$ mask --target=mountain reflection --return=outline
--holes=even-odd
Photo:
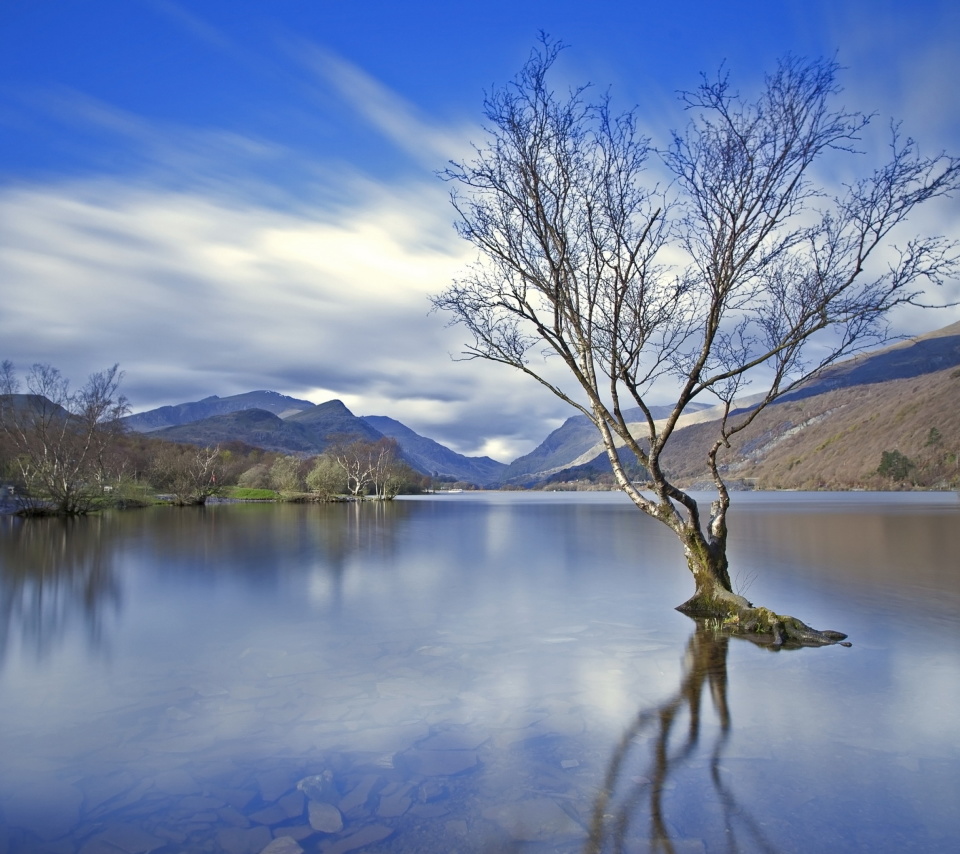
[[[0,665],[5,661],[9,648],[18,643],[40,660],[60,643],[71,628],[77,625],[81,627],[91,647],[103,650],[108,640],[107,621],[120,612],[121,592],[113,564],[110,525],[106,518],[57,518],[24,520],[14,517],[0,517],[5,530],[0,538]]]
[[[609,762],[603,785],[594,803],[589,835],[583,854],[635,851],[637,843],[646,844],[644,850],[674,854],[688,849],[673,827],[665,811],[664,794],[676,788],[674,777],[703,757],[698,748],[703,729],[702,704],[704,693],[709,695],[719,725],[707,750],[710,782],[716,801],[714,806],[705,797],[698,800],[698,812],[715,814],[723,824],[722,833],[711,838],[726,838],[726,851],[776,851],[746,807],[738,801],[722,776],[721,761],[733,727],[728,702],[727,654],[730,638],[716,632],[700,621],[687,644],[679,689],[666,701],[641,709],[622,737]],[[685,733],[679,728],[683,720],[687,720]],[[646,828],[640,823],[648,818]]]

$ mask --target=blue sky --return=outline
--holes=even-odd
[[[747,90],[785,54],[838,57],[847,107],[877,114],[878,129],[895,116],[927,152],[960,150],[960,8],[953,2],[867,0],[661,3],[640,2],[334,3],[323,0],[8,0],[0,6],[0,351],[22,369],[37,361],[51,362],[76,381],[118,361],[126,374],[124,388],[135,410],[264,388],[320,402],[339,397],[358,415],[388,415],[464,453],[486,453],[506,462],[536,445],[570,413],[562,403],[501,366],[451,361],[464,336],[429,311],[428,296],[441,290],[473,256],[454,233],[446,189],[434,173],[478,139],[483,90],[508,80],[522,64],[541,29],[569,44],[559,75],[609,88],[618,104],[637,107],[655,143],[684,122],[674,94],[723,64]],[[929,331],[960,319],[957,309],[897,314],[897,328],[907,334]],[[916,224],[960,237],[956,201]]]

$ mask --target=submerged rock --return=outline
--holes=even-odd
[[[339,795],[334,784],[332,771],[326,770],[320,774],[307,777],[300,780],[297,784],[297,788],[311,801],[319,801],[333,803],[339,800]]]
[[[471,770],[479,764],[479,758],[476,752],[468,750],[421,750],[415,749],[407,752],[404,756],[414,773],[427,777],[438,776],[454,776]]]
[[[125,854],[143,854],[156,850],[164,845],[164,841],[134,825],[125,824],[111,826],[88,840],[81,849],[82,854],[99,854],[99,852],[125,852]]]
[[[228,828],[220,830],[216,833],[217,840],[222,850],[228,854],[257,854],[267,845],[271,842],[271,833],[264,825],[252,829],[236,828]]]
[[[308,807],[309,823],[314,830],[330,834],[337,833],[343,829],[343,819],[340,810],[334,805],[321,801],[310,800]]]
[[[304,850],[291,836],[282,836],[275,839],[261,850],[260,854],[303,854]]]
[[[559,836],[580,835],[584,829],[575,821],[554,801],[547,798],[537,798],[487,808],[482,812],[485,818],[497,824],[515,840],[521,842],[533,842],[546,840]]]
[[[383,840],[390,836],[394,833],[394,829],[385,825],[368,825],[355,833],[321,848],[322,854],[346,854]]]

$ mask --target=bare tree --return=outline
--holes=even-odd
[[[209,497],[219,494],[223,485],[222,457],[219,445],[212,447],[201,447],[185,444],[163,442],[156,445],[149,473],[154,486],[170,494],[175,505],[182,506],[204,505]]]
[[[21,385],[11,362],[5,360],[0,368],[0,425],[13,451],[13,467],[21,486],[18,499],[24,512],[74,515],[87,513],[102,496],[108,476],[107,452],[122,429],[120,420],[128,410],[126,398],[118,392],[123,375],[117,365],[91,375],[80,389],[71,392],[68,380],[55,368],[47,364],[34,364],[26,376],[26,393],[20,394]]]
[[[692,119],[662,152],[639,132],[636,111],[614,114],[608,96],[590,100],[588,86],[558,96],[546,79],[562,46],[544,38],[515,79],[486,97],[487,139],[467,162],[452,163],[442,176],[452,182],[458,232],[480,252],[478,262],[432,301],[473,335],[464,356],[499,362],[523,371],[588,417],[596,426],[619,485],[641,510],[672,528],[682,544],[697,590],[679,610],[724,618],[755,631],[830,643],[839,633],[818,633],[794,619],[756,608],[731,591],[727,554],[729,495],[717,462],[730,440],[772,402],[837,359],[889,340],[885,316],[897,305],[921,303],[923,289],[956,271],[956,244],[939,237],[913,237],[893,245],[894,234],[918,205],[951,194],[960,182],[960,161],[946,156],[925,157],[893,126],[889,161],[836,196],[814,182],[814,167],[826,157],[852,156],[869,118],[830,106],[839,89],[835,62],[783,60],[752,101],[733,91],[726,76],[708,80],[681,98]],[[663,453],[689,404],[711,398],[724,408],[706,461],[717,492],[708,517],[662,466]],[[641,492],[628,478],[617,447],[626,447],[649,472],[653,498]],[[670,416],[656,421],[651,412],[652,394],[668,385],[676,391]],[[575,384],[573,392],[557,383],[539,354],[559,357]],[[763,383],[759,399],[746,411],[734,405],[751,383]],[[654,157],[672,180],[663,190],[648,176]]]
[[[410,467],[402,461],[399,443],[395,438],[386,437],[377,441],[372,449],[371,457],[373,461],[371,483],[375,497],[379,500],[390,500],[394,499],[410,476],[415,474]]]
[[[383,438],[374,442],[362,440],[336,444],[325,453],[334,460],[346,477],[348,492],[355,497],[362,497],[370,489],[377,500],[392,500],[398,493],[408,475],[416,474],[400,458],[399,444],[393,438]]]
[[[345,478],[348,494],[356,498],[363,498],[371,482],[371,472],[373,461],[371,457],[370,448],[371,443],[362,440],[339,441],[329,447],[325,453],[332,458],[342,471]]]

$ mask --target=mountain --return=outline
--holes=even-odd
[[[586,466],[590,469],[609,468],[595,425],[585,415],[576,415],[569,418],[556,430],[549,434],[539,446],[529,453],[513,461],[502,474],[501,482],[510,484],[525,485],[555,477],[570,469]],[[655,419],[665,418],[673,409],[669,406],[651,407],[651,413]],[[628,419],[639,422],[643,417],[640,408],[634,408],[625,413]],[[689,412],[691,418],[701,411],[707,409],[706,405],[695,404],[690,407]],[[570,478],[575,477],[578,472],[570,472]]]
[[[269,450],[292,454],[314,455],[320,453],[340,438],[376,441],[383,436],[361,419],[356,416],[338,399],[319,405],[309,404],[310,408],[284,418],[263,409],[243,409],[201,419],[194,422],[152,431],[151,435],[168,440],[208,446],[236,441]]]
[[[933,488],[957,488],[960,484],[960,322],[926,335],[840,363],[762,412],[753,424],[733,439],[731,448],[720,453],[725,477],[762,488],[792,489],[897,488],[904,483]],[[676,433],[663,463],[673,476],[686,483],[707,479],[704,462],[707,447],[716,435],[716,422],[692,425]],[[904,476],[891,478],[877,473],[886,455],[895,455],[902,463]]]
[[[321,453],[339,439],[377,441],[385,436],[397,439],[403,458],[414,468],[422,473],[483,485],[495,485],[505,465],[486,457],[466,457],[416,433],[398,421],[382,416],[357,417],[338,399],[318,405],[270,392],[253,392],[228,398],[211,397],[193,404],[184,404],[144,413],[139,421],[126,420],[131,429],[167,440],[208,446],[238,441],[245,444],[287,454],[312,455]],[[151,426],[163,420],[226,407],[237,407],[232,410],[203,417],[190,422],[164,427]],[[284,415],[261,408],[249,408],[248,403],[267,402]]]
[[[124,422],[129,429],[142,433],[188,424],[219,415],[254,409],[263,410],[283,418],[315,406],[312,402],[293,398],[275,392],[262,390],[221,398],[214,395],[198,401],[163,407],[125,417]]]
[[[887,488],[897,485],[876,474],[885,453],[898,452],[912,465],[908,480],[929,486],[957,483],[960,473],[960,322],[938,331],[836,364],[771,406],[720,455],[727,477],[768,488]],[[338,400],[316,405],[272,392],[260,391],[226,398],[213,397],[128,417],[125,422],[133,429],[178,441],[209,444],[237,441],[285,453],[312,454],[323,452],[334,436],[350,435],[375,440],[385,435],[397,439],[405,458],[420,471],[484,485],[525,485],[592,475],[608,465],[595,428],[585,416],[575,415],[547,436],[540,446],[506,466],[488,458],[462,456],[385,416],[357,417]],[[720,407],[694,406],[679,421],[663,463],[680,484],[707,480],[706,451],[716,436]],[[656,407],[652,415],[658,419],[667,416],[670,407]],[[626,413],[640,425],[639,409]],[[184,420],[198,413],[207,413],[189,423]],[[739,403],[746,409],[752,404],[749,398]]]
[[[507,466],[488,457],[470,457],[459,454],[431,439],[421,436],[400,422],[385,416],[364,416],[363,420],[382,434],[397,440],[405,456],[418,470],[431,475],[486,486],[500,484],[502,474]]]
[[[824,393],[831,390],[918,377],[960,364],[960,321],[939,330],[901,342],[876,352],[857,356],[829,367],[801,388],[781,399],[781,403]]]

